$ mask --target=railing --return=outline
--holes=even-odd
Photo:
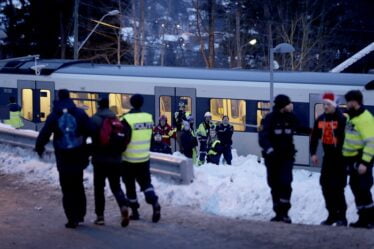
[[[191,159],[181,158],[170,155],[158,153],[151,153],[151,172],[156,175],[170,178],[179,183],[184,184],[190,184],[193,180],[194,177],[193,164]],[[8,144],[13,146],[17,146],[25,148],[34,149],[35,143],[38,133],[34,131],[28,130],[21,130],[10,128],[4,127],[0,127],[0,143]],[[51,142],[46,145],[46,152],[53,154],[54,150]]]

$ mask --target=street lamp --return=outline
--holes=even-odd
[[[75,55],[76,58],[73,59],[78,59],[79,52],[81,49],[85,44],[89,38],[94,32],[100,24],[104,19],[105,17],[110,16],[114,16],[120,14],[120,11],[118,10],[114,10],[110,11],[106,14],[101,17],[101,18],[85,39],[80,45],[77,50],[76,54]]]
[[[295,51],[295,49],[291,44],[285,43],[280,43],[274,48],[270,48],[269,64],[270,68],[270,103],[271,109],[273,109],[274,99],[273,72],[274,68],[273,70],[274,64],[273,66],[274,60],[274,53],[280,53],[284,54],[287,53],[291,53]]]

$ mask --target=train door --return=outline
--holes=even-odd
[[[174,125],[174,113],[178,111],[179,108],[178,103],[180,102],[184,102],[186,106],[186,112],[190,112],[193,117],[196,121],[196,89],[192,88],[185,88],[163,87],[155,87],[155,122],[158,123],[158,120],[161,115],[165,115],[168,119],[168,123]],[[174,143],[173,150],[175,147]]]
[[[54,99],[54,90],[55,92],[54,82],[40,81],[25,81],[21,80],[17,82],[18,92],[18,102],[22,108],[22,116],[24,124],[23,128],[27,129],[40,130],[46,120],[47,116],[51,113],[52,109],[52,103]]]
[[[309,98],[310,104],[310,122],[309,126],[313,128],[315,120],[324,112],[322,97],[322,95],[321,94],[310,94]],[[317,167],[321,167],[322,165],[323,153],[323,149],[320,141],[317,150],[317,154],[319,161],[318,165],[315,166]],[[339,108],[343,111],[345,111],[346,107],[344,97],[343,95],[337,95],[338,102],[339,104]],[[310,166],[314,166],[310,160],[310,158],[309,157]]]

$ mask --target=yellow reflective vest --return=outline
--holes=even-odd
[[[359,153],[363,153],[362,154],[361,160],[365,162],[369,163],[373,160],[374,154],[374,118],[371,113],[367,109],[361,114],[351,119],[347,118],[347,124],[345,130],[345,138],[343,146],[343,155],[346,157],[353,157],[359,155]]]
[[[208,155],[217,155],[217,152],[215,146],[216,148],[216,145],[221,143],[220,140],[216,139],[218,140],[216,140],[212,143],[208,152]]]
[[[126,149],[122,154],[122,160],[127,162],[134,163],[140,163],[148,161],[150,158],[150,151],[152,132],[153,124],[153,120],[152,115],[148,113],[141,112],[139,113],[129,113],[124,115],[120,120],[125,120],[131,128],[131,136],[130,141]]]
[[[11,119],[5,120],[4,119],[4,123],[10,125],[15,128],[20,128],[24,126],[24,124],[21,118],[21,112],[19,111],[11,111],[9,112],[10,118]]]

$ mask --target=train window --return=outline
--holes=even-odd
[[[85,111],[90,117],[97,112],[97,106],[98,94],[93,93],[75,92],[70,92],[70,96],[76,105],[81,108],[85,110]]]
[[[234,126],[234,130],[237,131],[245,131],[246,123],[246,102],[243,100],[221,99],[211,99],[210,102],[210,110],[212,114],[212,120],[215,121],[221,121],[223,116],[226,115],[230,118],[230,123]]]
[[[270,111],[270,102],[257,102],[257,123],[258,127],[260,125],[262,120]]]
[[[160,102],[159,100],[160,105],[160,109],[159,112],[160,116],[163,115],[165,115],[167,118],[169,123],[170,123],[172,119],[171,112],[172,107],[171,104],[172,100],[170,96],[160,96]]]
[[[123,115],[125,113],[129,112],[131,108],[130,99],[132,95],[128,94],[116,94],[113,93],[109,94],[109,105],[111,110],[116,113],[117,116]]]
[[[185,104],[185,108],[186,106],[185,111],[191,113],[192,113],[192,101],[191,97],[180,97],[180,100],[184,102]]]
[[[22,111],[22,117],[27,120],[32,121],[33,119],[33,90],[31,89],[22,89],[21,101]]]
[[[40,118],[41,122],[45,122],[47,117],[50,113],[51,109],[51,104],[50,91],[48,90],[40,90]]]

